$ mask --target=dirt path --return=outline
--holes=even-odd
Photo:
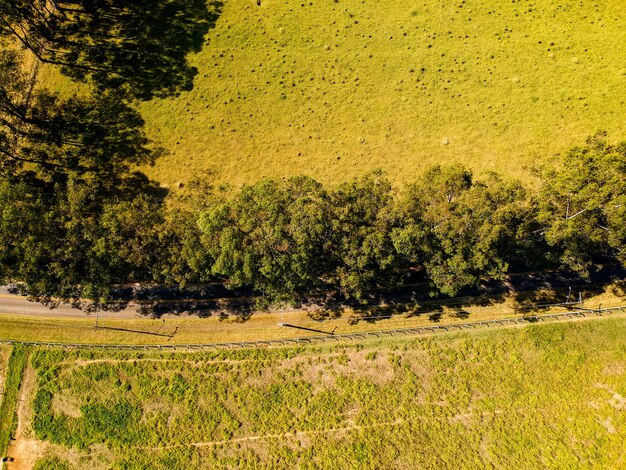
[[[14,438],[9,445],[8,454],[15,459],[14,462],[7,464],[7,470],[29,470],[33,468],[36,461],[45,453],[47,446],[45,442],[40,441],[32,436],[32,432],[29,424],[32,420],[32,407],[30,406],[34,397],[36,382],[36,374],[34,369],[28,364],[25,369],[18,397],[17,410],[18,425]]]
[[[11,346],[4,346],[0,348],[0,391],[1,393],[4,389],[5,376],[7,371],[8,362],[11,350]],[[4,395],[0,394],[0,404],[2,401]]]
[[[163,450],[184,447],[206,447],[241,443],[257,441],[267,439],[299,439],[314,435],[325,434],[336,434],[350,431],[381,427],[390,427],[403,424],[406,420],[400,419],[392,421],[375,423],[368,425],[353,425],[337,428],[333,428],[320,430],[304,431],[298,431],[276,434],[259,435],[249,436],[218,441],[195,442],[184,444],[178,444],[169,446],[157,447],[151,447],[150,450]]]

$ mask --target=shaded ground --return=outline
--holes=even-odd
[[[572,272],[562,271],[535,272],[511,274],[503,281],[486,280],[477,288],[465,289],[455,298],[429,296],[427,284],[420,282],[418,273],[409,280],[410,284],[395,290],[375,294],[366,306],[331,296],[324,302],[313,301],[300,307],[318,309],[338,313],[347,307],[371,316],[381,314],[380,308],[387,313],[421,312],[420,308],[435,314],[444,307],[458,307],[458,318],[464,318],[463,306],[480,305],[489,305],[501,302],[507,297],[513,296],[520,310],[536,309],[554,304],[578,300],[579,292],[584,302],[585,292],[596,292],[607,285],[626,280],[626,269],[618,265],[606,265],[586,279]],[[122,286],[114,291],[111,303],[105,305],[83,304],[79,305],[57,304],[46,305],[28,301],[23,297],[12,295],[13,289],[6,287],[0,288],[0,312],[31,315],[62,316],[83,316],[85,312],[102,317],[126,318],[143,316],[154,317],[189,315],[201,317],[234,315],[246,321],[254,311],[255,292],[247,289],[228,290],[221,282],[183,289],[173,286]],[[538,290],[538,295],[527,295]]]

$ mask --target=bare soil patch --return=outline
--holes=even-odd
[[[596,384],[596,387],[604,390],[613,396],[607,401],[609,405],[617,410],[626,410],[626,398],[608,386],[604,384]]]

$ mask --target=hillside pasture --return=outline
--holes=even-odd
[[[491,169],[529,181],[531,168],[603,127],[615,141],[626,139],[623,90],[626,86],[626,11],[621,0],[552,2],[547,0],[499,2],[476,0],[410,2],[362,0],[263,0],[260,7],[252,0],[227,0],[214,28],[209,31],[202,51],[188,58],[199,70],[193,90],[177,97],[140,103],[150,138],[170,152],[146,172],[165,184],[181,183],[201,174],[210,174],[213,179],[238,185],[267,176],[311,175],[325,183],[335,184],[374,168],[383,168],[395,182],[411,181],[427,164],[459,161],[480,173]],[[42,82],[67,92],[74,88],[52,68],[42,68]]]

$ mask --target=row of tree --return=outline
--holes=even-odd
[[[193,284],[221,280],[231,287],[250,286],[260,293],[262,303],[297,302],[339,292],[343,298],[366,301],[373,293],[402,284],[408,272],[419,271],[428,281],[431,292],[455,295],[460,289],[477,285],[483,277],[501,278],[509,271],[561,266],[587,274],[596,264],[610,259],[626,263],[626,143],[610,146],[602,133],[566,153],[555,167],[541,170],[541,190],[529,191],[518,182],[505,180],[494,174],[476,180],[469,170],[458,165],[432,167],[404,189],[396,191],[382,172],[377,171],[330,189],[306,175],[285,180],[265,179],[237,190],[212,187],[210,181],[199,180],[168,196],[141,175],[98,160],[99,145],[73,143],[64,155],[53,160],[49,156],[65,144],[45,138],[32,140],[39,150],[29,150],[25,142],[20,148],[30,159],[16,159],[5,155],[0,183],[0,276],[3,282],[20,282],[25,293],[38,298],[60,297],[69,300],[85,297],[104,302],[112,285],[131,282]],[[74,144],[83,150],[73,154]]]
[[[201,281],[220,277],[233,286],[253,286],[269,301],[296,301],[339,290],[345,298],[365,300],[374,292],[402,284],[409,270],[420,270],[428,280],[432,292],[454,295],[463,288],[477,285],[483,277],[501,278],[512,269],[517,270],[565,267],[587,275],[596,263],[611,260],[626,263],[626,143],[611,146],[602,132],[587,140],[586,145],[572,148],[554,165],[538,171],[542,187],[536,191],[528,191],[519,182],[505,180],[494,173],[478,180],[461,165],[436,166],[427,170],[412,184],[399,191],[395,190],[382,172],[377,171],[329,190],[309,177],[299,176],[287,180],[265,179],[228,195],[204,189],[204,204],[194,204],[195,210],[186,214],[188,231],[178,241],[183,255],[180,259]]]
[[[196,0],[172,3],[143,0],[135,2],[42,1],[0,1],[0,121],[0,283],[19,283],[25,293],[38,298],[106,300],[113,285],[134,282],[191,284],[222,280],[232,287],[249,286],[260,292],[265,303],[298,301],[339,291],[343,297],[366,301],[371,294],[403,283],[407,272],[420,271],[433,291],[452,295],[486,277],[501,278],[508,270],[562,266],[586,273],[599,261],[610,259],[626,262],[626,143],[611,146],[602,132],[564,154],[560,160],[538,170],[540,190],[531,190],[493,174],[477,180],[462,166],[439,166],[428,169],[414,184],[395,190],[382,172],[374,172],[331,189],[304,175],[286,180],[266,179],[236,191],[213,187],[209,179],[200,179],[171,195],[132,168],[152,162],[159,154],[142,133],[143,121],[131,102],[185,90],[193,73],[184,58],[212,21]],[[25,49],[42,61],[62,65],[66,75],[89,82],[91,93],[66,99],[39,87],[24,65]],[[163,54],[165,69],[136,66],[123,55],[145,36],[156,44],[136,54]],[[168,18],[168,9],[188,4],[190,10],[176,11],[170,27],[175,29],[170,42],[154,39],[149,15]]]

